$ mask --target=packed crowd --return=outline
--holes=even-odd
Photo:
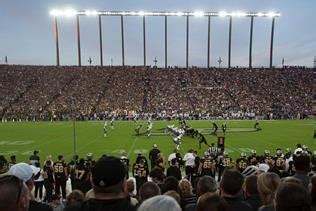
[[[307,146],[298,144],[293,152],[288,148],[284,154],[281,149],[277,149],[275,155],[266,150],[263,155],[258,155],[254,149],[248,157],[243,153],[235,160],[229,157],[228,153],[212,144],[201,158],[194,150],[189,150],[183,157],[176,151],[170,154],[166,160],[155,143],[147,158],[140,153],[132,166],[124,151],[120,158],[104,155],[95,161],[91,152],[85,159],[74,156],[70,162],[66,162],[61,154],[55,162],[50,155],[42,163],[37,150],[30,156],[29,163],[16,163],[16,157],[11,155],[10,162],[6,161],[5,157],[0,156],[0,164],[2,176],[0,176],[0,210],[6,211],[21,210],[52,210],[56,211],[89,210],[130,210],[147,211],[152,210],[189,211],[193,210],[202,211],[212,210],[217,211],[238,211],[242,210],[277,211],[303,211],[316,210],[316,152],[311,152]],[[66,182],[70,179],[72,191],[66,192]],[[45,189],[45,195],[43,191],[43,185]]]
[[[2,121],[15,120],[63,120],[71,118],[83,119],[101,119],[115,117],[122,119],[126,119],[136,115],[141,117],[150,115],[156,119],[181,117],[190,118],[268,118],[302,118],[312,115],[313,89],[313,70],[300,67],[277,69],[249,69],[243,68],[221,69],[214,68],[210,69],[196,68],[189,69],[171,68],[167,69],[136,67],[84,67],[66,66],[62,67],[48,66],[31,66],[1,65],[0,70],[0,117]]]

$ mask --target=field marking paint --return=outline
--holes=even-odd
[[[133,141],[132,145],[129,150],[127,154],[127,157],[129,157],[136,143],[137,137],[135,137]]]
[[[253,150],[249,148],[240,148],[238,149],[242,152],[251,152]]]
[[[136,154],[140,154],[138,153],[142,154],[145,154],[149,151],[146,149],[135,149],[133,152]]]
[[[1,155],[14,155],[12,154],[17,155],[19,151],[13,150],[11,151],[6,151],[0,152]]]
[[[0,141],[0,145],[28,145],[34,143],[34,141],[28,140],[24,141]]]
[[[111,151],[111,154],[120,154],[125,150],[123,149],[119,149]]]

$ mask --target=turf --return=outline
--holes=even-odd
[[[162,134],[165,127],[171,124],[178,126],[178,121],[153,121],[153,136],[149,138],[145,135],[141,136],[135,136],[135,123],[132,121],[115,121],[113,130],[109,126],[107,137],[103,138],[103,122],[75,122],[77,151],[80,156],[85,157],[88,152],[94,152],[94,159],[104,154],[109,155],[119,156],[122,149],[126,150],[128,156],[133,163],[138,152],[147,155],[155,142],[166,157],[173,151],[174,145],[170,136]],[[240,152],[244,152],[249,153],[251,149],[256,149],[258,154],[262,154],[265,149],[269,150],[274,154],[277,147],[284,149],[289,147],[293,150],[297,143],[306,144],[311,151],[316,150],[316,139],[313,138],[314,130],[316,124],[316,120],[282,120],[260,121],[261,131],[255,132],[247,131],[252,129],[255,121],[231,121],[226,121],[228,129],[225,138],[225,147],[231,157],[235,158],[239,156]],[[68,162],[74,153],[73,128],[73,122],[9,122],[5,123],[0,123],[0,153],[8,157],[13,154],[17,155],[18,162],[27,160],[34,150],[40,150],[41,161],[45,159],[46,155],[51,154],[56,161],[58,154],[63,154]],[[198,149],[198,141],[189,137],[183,137],[180,153],[183,155],[190,148],[197,149],[200,155],[207,149],[207,145],[202,145],[202,149]],[[211,121],[188,121],[189,126],[206,131],[211,128]],[[216,136],[206,135],[208,143],[216,142]],[[142,132],[146,131],[146,122],[143,122]],[[219,128],[223,121],[216,121]]]

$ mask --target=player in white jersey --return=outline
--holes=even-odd
[[[110,122],[111,129],[114,129],[114,123],[115,117],[113,116]]]
[[[105,137],[107,137],[108,128],[108,124],[106,120],[103,127],[104,138]]]
[[[147,136],[150,137],[152,132],[153,123],[152,123],[150,119],[147,124]]]

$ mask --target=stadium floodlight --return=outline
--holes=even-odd
[[[241,12],[237,12],[232,16],[240,17],[244,17],[248,15],[247,13]]]
[[[271,12],[270,12],[266,14],[266,16],[271,17],[279,16],[279,13]]]
[[[257,13],[254,14],[259,17],[263,17],[265,14],[261,12]]]
[[[68,9],[64,11],[63,14],[67,17],[72,17],[78,14],[79,13],[75,10],[71,9]]]
[[[205,16],[205,13],[202,11],[197,11],[193,13],[193,16],[200,17]]]
[[[90,16],[95,16],[99,14],[96,10],[88,10],[84,12],[85,15]]]
[[[123,31],[124,27],[123,21],[125,16],[141,16],[143,19],[143,30],[145,35],[145,24],[146,26],[145,16],[164,16],[165,24],[165,67],[167,67],[167,20],[168,16],[185,16],[187,21],[187,50],[188,48],[189,22],[190,16],[199,17],[208,16],[208,26],[210,29],[210,24],[211,16],[218,17],[229,17],[229,48],[228,65],[230,68],[230,55],[232,19],[242,17],[249,17],[251,20],[250,24],[251,28],[250,32],[251,36],[250,40],[249,61],[249,67],[251,67],[252,41],[253,22],[255,17],[270,17],[272,20],[271,41],[270,54],[270,68],[272,65],[273,47],[274,27],[274,23],[277,17],[281,16],[279,12],[272,11],[264,12],[253,12],[231,11],[232,12],[222,11],[217,12],[215,11],[195,11],[191,12],[171,11],[155,11],[151,12],[139,11],[104,11],[88,10],[78,11],[68,8],[70,9],[56,10],[50,10],[50,15],[54,16],[54,24],[55,34],[57,66],[59,63],[58,37],[57,22],[57,17],[62,16],[71,17],[76,16],[77,20],[78,52],[79,64],[80,66],[80,49],[79,16],[99,16],[99,22],[100,44],[100,51],[101,67],[102,65],[102,43],[101,22],[102,16],[121,16],[122,55],[123,67],[124,65],[124,35]],[[146,63],[146,59],[145,38],[144,34],[144,66]],[[210,50],[208,48],[208,68],[209,66],[209,54]],[[188,49],[187,52],[187,66],[188,68]],[[210,37],[210,32],[208,32],[208,37]]]
[[[136,14],[139,16],[145,16],[147,14],[143,11],[140,11]]]
[[[59,16],[63,15],[63,12],[59,10],[53,10],[49,12],[51,16],[52,15],[55,16]]]
[[[220,11],[218,14],[218,16],[223,17],[228,16],[230,14],[224,11]]]

